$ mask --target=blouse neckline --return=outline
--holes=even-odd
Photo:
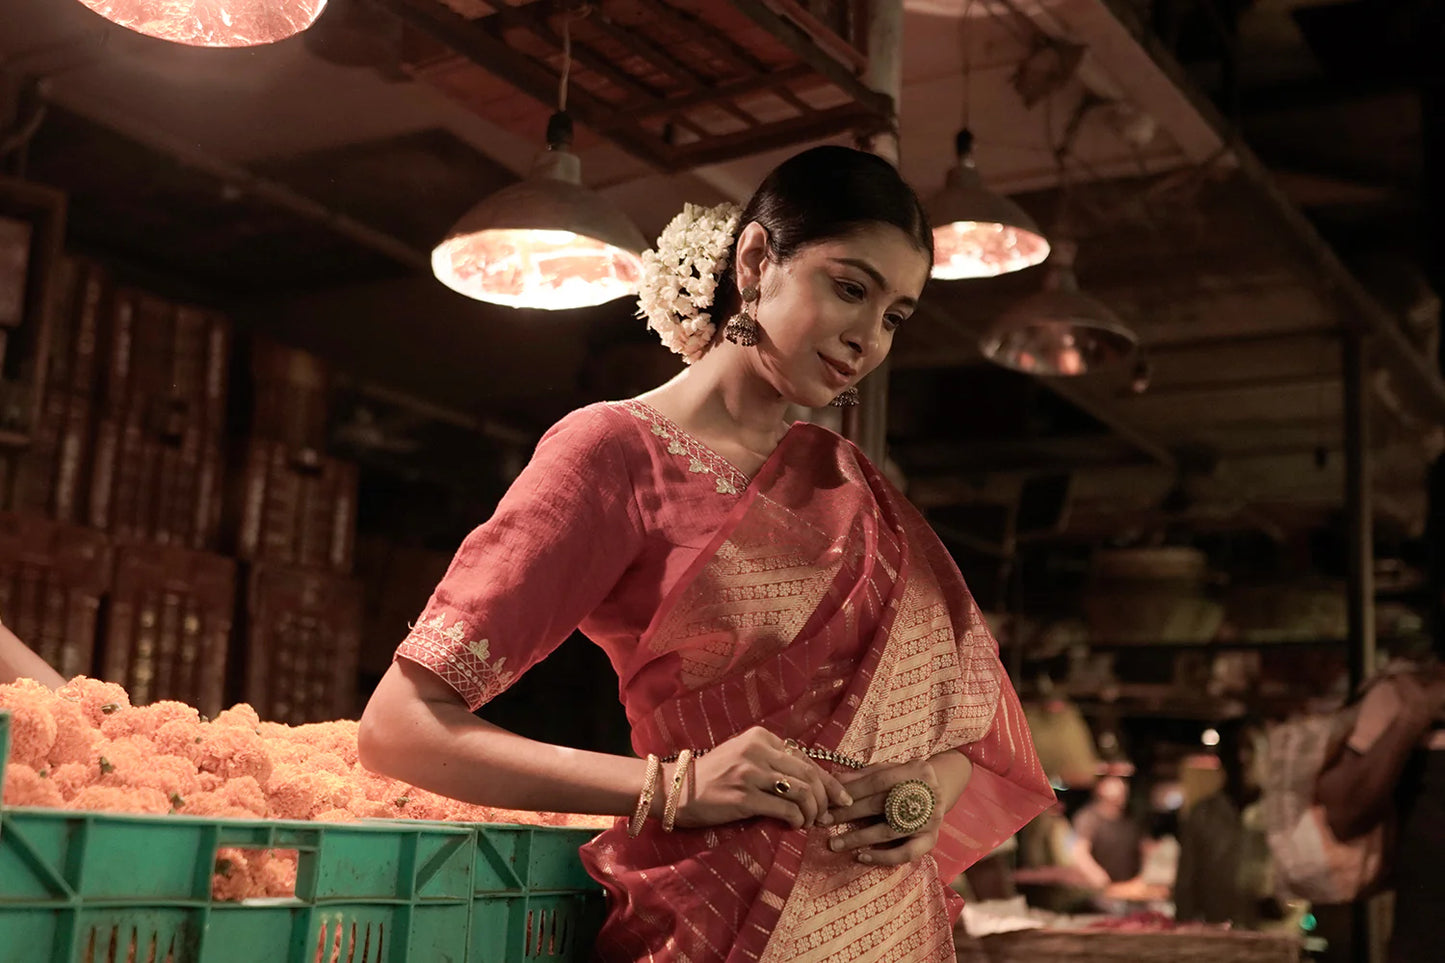
[[[648,424],[653,434],[668,442],[667,449],[669,453],[688,459],[690,471],[697,473],[712,473],[715,477],[717,490],[720,494],[737,495],[747,488],[751,480],[749,476],[712,448],[678,425],[651,405],[637,398],[612,403]]]

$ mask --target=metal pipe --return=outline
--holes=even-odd
[[[899,161],[898,105],[902,89],[902,60],[904,15],[903,0],[874,0],[868,7],[867,43],[868,63],[863,79],[868,87],[889,97],[891,101],[889,121],[884,130],[864,132],[862,147],[896,165]],[[886,358],[859,386],[860,404],[844,412],[843,433],[858,446],[868,458],[881,466],[886,458],[887,439],[889,363]]]
[[[1376,656],[1374,605],[1372,505],[1369,391],[1369,344],[1360,334],[1350,331],[1343,338],[1343,362],[1345,437],[1345,503],[1349,542],[1348,589],[1348,618],[1350,649],[1349,663],[1351,691],[1355,691],[1373,673]]]

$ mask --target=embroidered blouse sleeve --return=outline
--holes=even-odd
[[[572,413],[545,434],[531,460],[504,496],[491,518],[467,536],[421,615],[395,654],[436,672],[475,710],[508,688],[524,672],[551,653],[607,597],[642,546],[643,532],[626,461],[607,411],[599,406]]]

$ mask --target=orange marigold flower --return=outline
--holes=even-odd
[[[320,812],[313,819],[318,822],[329,823],[347,823],[356,822],[359,817],[348,809],[335,808]]]
[[[218,818],[257,819],[257,813],[235,805],[223,793],[201,791],[184,797],[184,806],[178,810],[181,814],[195,817]]]
[[[38,768],[44,768],[57,735],[57,722],[51,710],[54,694],[43,685],[28,679],[23,679],[12,684],[0,685],[0,711],[8,711],[11,715],[11,759]]]
[[[275,850],[255,854],[251,860],[251,875],[252,895],[266,897],[289,897],[295,894],[298,871],[297,851],[293,850]]]
[[[246,851],[228,847],[218,849],[215,870],[212,880],[212,895],[214,899],[224,901],[239,901],[246,898],[251,883],[249,859]]]
[[[331,754],[342,759],[347,767],[354,767],[358,760],[357,740],[358,724],[355,720],[337,720],[327,722],[306,724],[294,728],[295,738],[312,746],[322,752]]]
[[[78,702],[57,698],[51,703],[51,710],[57,724],[57,735],[48,755],[48,765],[54,767],[70,763],[93,763],[97,760],[100,748],[104,745],[106,740],[90,723]]]
[[[66,763],[53,768],[50,772],[49,779],[67,800],[72,798],[85,787],[93,784],[99,775],[98,761],[89,763]]]
[[[148,787],[157,789],[168,795],[174,793],[184,797],[199,790],[199,781],[196,767],[190,760],[183,757],[170,755],[153,755],[146,757],[141,765],[118,770],[111,775],[117,777],[116,784],[134,788]]]
[[[144,706],[118,710],[104,719],[100,725],[100,731],[109,738],[114,739],[135,735],[153,737],[161,727],[168,723],[183,722],[198,725],[200,721],[198,709],[177,701],[163,700]]]
[[[151,737],[159,751],[167,754],[184,756],[189,759],[198,754],[194,747],[204,741],[203,723],[174,720],[162,724]]]
[[[164,815],[170,812],[172,804],[168,796],[158,790],[149,788],[131,789],[109,786],[91,785],[79,791],[69,802],[70,808],[81,810]]]
[[[273,818],[299,820],[308,820],[316,813],[333,807],[318,774],[301,767],[288,764],[277,765],[266,787],[269,804],[269,815]]]
[[[207,726],[200,729],[201,741],[185,747],[184,754],[194,762],[201,771],[215,773],[229,779],[245,775],[251,776],[264,785],[272,773],[273,764],[263,740],[253,732],[244,728]]]
[[[212,720],[212,724],[218,726],[231,726],[243,728],[255,731],[260,727],[261,721],[255,709],[247,703],[239,703],[222,711]]]
[[[352,779],[366,799],[375,802],[384,802],[393,800],[399,796],[404,795],[407,788],[406,784],[392,778],[373,773],[363,769],[355,769],[353,773]]]
[[[104,746],[98,760],[96,778],[92,779],[96,785],[118,787],[127,787],[131,785],[130,779],[147,767],[149,759],[154,753],[132,738],[128,737],[120,740],[113,741]]]
[[[252,817],[265,817],[269,809],[269,802],[263,788],[253,776],[239,776],[222,784],[216,792],[232,806],[243,810]]]
[[[117,684],[78,675],[55,693],[61,698],[77,702],[92,726],[98,728],[107,716],[121,709],[130,707],[129,697],[124,688]]]
[[[44,776],[34,767],[21,763],[12,762],[6,766],[2,798],[4,806],[20,806],[54,808],[63,808],[65,801],[63,795],[55,783],[48,778],[48,770]]]

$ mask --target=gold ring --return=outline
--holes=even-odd
[[[802,747],[796,740],[789,738],[784,741],[784,751],[788,754],[798,754],[802,753]]]
[[[921,780],[907,780],[897,784],[888,792],[884,807],[884,818],[891,830],[901,836],[911,836],[925,827],[932,817],[936,804],[936,798],[930,786]]]
[[[778,796],[786,796],[790,793],[792,788],[790,783],[787,779],[780,778],[774,783],[773,790]]]

